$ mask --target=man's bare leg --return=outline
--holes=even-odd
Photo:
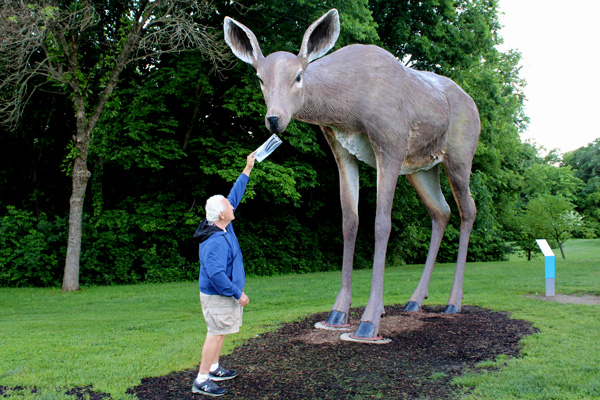
[[[207,334],[205,342],[203,346],[202,353],[202,357],[199,370],[199,374],[206,375],[210,374],[210,369],[211,365],[219,362],[220,355],[224,341],[226,335],[213,335]]]
[[[226,389],[218,385],[209,378],[210,370],[213,363],[218,362],[223,344],[225,335],[213,335],[207,334],[205,342],[202,351],[202,359],[200,364],[199,373],[192,387],[192,393],[196,393],[205,394],[213,396],[220,396],[226,393]]]

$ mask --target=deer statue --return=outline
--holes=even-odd
[[[399,175],[405,175],[425,205],[432,219],[432,235],[426,263],[420,280],[404,311],[419,311],[425,298],[442,238],[450,219],[450,209],[444,198],[440,185],[440,165],[443,165],[459,209],[461,220],[459,249],[453,283],[445,313],[460,313],[463,294],[463,279],[470,235],[476,214],[476,206],[469,189],[471,169],[480,131],[479,113],[474,102],[453,80],[429,72],[413,70],[405,66],[390,53],[378,46],[354,44],[344,47],[322,58],[335,44],[340,32],[339,11],[332,9],[312,24],[304,34],[298,56],[285,52],[276,52],[264,57],[253,31],[227,16],[224,21],[225,40],[237,57],[255,68],[267,107],[265,122],[270,133],[283,133],[292,118],[319,125],[333,153],[339,172],[344,242],[341,287],[328,318],[322,325],[331,329],[348,327],[349,308],[352,301],[351,290],[353,262],[358,223],[359,175],[358,160],[377,169],[377,192],[374,257],[370,295],[359,325],[351,337],[359,341],[372,342],[383,339],[378,335],[381,317],[384,312],[383,291],[386,251],[391,228],[391,209]]]

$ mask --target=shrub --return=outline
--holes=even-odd
[[[34,216],[32,212],[18,209],[8,205],[6,214],[0,219],[0,286],[54,286],[60,283],[62,276],[67,239],[66,234],[67,221],[63,218],[49,218],[43,213],[38,217]]]

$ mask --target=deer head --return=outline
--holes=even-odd
[[[267,129],[273,133],[281,133],[286,129],[293,115],[303,106],[305,93],[304,75],[309,63],[327,53],[334,45],[339,35],[340,25],[337,9],[332,9],[312,24],[305,32],[298,56],[287,52],[277,52],[264,57],[256,38],[252,31],[242,24],[226,16],[224,26],[225,40],[237,57],[255,68],[265,100],[267,107],[265,122]]]

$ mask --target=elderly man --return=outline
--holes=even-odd
[[[193,236],[200,240],[199,248],[200,268],[199,284],[202,309],[207,326],[207,335],[202,351],[202,356],[198,376],[194,382],[191,392],[214,396],[222,396],[227,390],[214,382],[236,378],[237,373],[219,365],[219,358],[226,334],[238,333],[242,322],[243,307],[249,304],[249,297],[244,293],[245,277],[242,253],[231,222],[235,219],[234,213],[244,194],[256,158],[253,152],[248,156],[245,168],[226,198],[219,194],[210,198],[206,202],[206,218],[200,225]]]

